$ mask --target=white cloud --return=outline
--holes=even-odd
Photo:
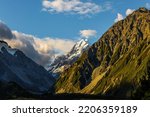
[[[92,2],[88,1],[90,2],[83,2],[80,0],[50,0],[52,1],[48,0],[43,0],[42,5],[43,3],[43,7],[42,11],[48,11],[50,13],[64,13],[79,14],[81,15],[94,14],[104,11],[112,9],[111,8],[111,4],[110,2],[106,2],[105,4],[101,6],[96,4],[97,3]]]
[[[39,53],[44,53],[46,54],[53,50],[54,51],[56,50],[57,51],[56,54],[66,53],[69,52],[75,43],[74,41],[68,39],[64,39],[54,38],[56,39],[48,37],[47,38],[41,39],[35,39],[34,42],[34,46]]]
[[[146,3],[146,8],[150,9],[150,3]]]
[[[24,52],[26,55],[37,63],[41,65],[45,66],[50,63],[50,60],[56,55],[58,55],[66,53],[72,48],[75,43],[74,41],[68,39],[52,38],[49,37],[41,39],[31,35],[23,34],[25,33],[20,33],[16,31],[12,31],[13,35],[14,33],[15,38],[10,40],[6,39],[5,41],[13,48],[16,48]]]
[[[118,13],[117,16],[117,18],[113,21],[117,22],[124,19],[124,16],[122,14]],[[131,14],[136,10],[133,9],[127,9],[125,13],[126,15],[127,16]]]
[[[118,13],[117,15],[117,19],[116,17],[115,22],[117,22],[121,20],[123,20],[123,18],[124,18],[122,14]]]
[[[26,56],[27,56],[33,60],[37,63],[45,67],[49,64],[50,64],[51,60],[55,59],[53,58],[59,55],[64,54],[70,51],[75,44],[76,42],[70,39],[54,38],[49,37],[41,38],[35,37],[35,36],[22,33],[21,33],[17,31],[12,31],[12,33],[14,36],[14,38],[10,40],[11,39],[4,39],[12,48],[16,48],[24,52]],[[80,30],[80,38],[84,38],[89,39],[91,37],[97,36],[95,35],[97,34],[96,30],[91,30],[87,29],[89,30]]]
[[[97,33],[96,30],[80,30],[80,36],[84,38],[87,38],[88,40],[88,38],[96,36]]]
[[[130,15],[131,14],[136,10],[133,9],[127,9],[126,12],[126,16]]]

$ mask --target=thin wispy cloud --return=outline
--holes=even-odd
[[[91,1],[85,2],[84,2],[81,0],[43,0],[42,5],[43,5],[43,9],[41,10],[46,11],[50,13],[65,13],[72,14],[87,15],[94,14],[105,11],[110,10],[112,7],[110,2],[107,2],[102,5],[98,5],[95,3]]]

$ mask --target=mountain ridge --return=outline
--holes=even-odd
[[[82,39],[77,42],[75,44],[72,48],[67,54],[63,55],[57,56],[51,64],[49,68],[48,68],[50,73],[52,73],[54,77],[57,77],[55,78],[59,77],[59,75],[67,69],[80,57],[82,53],[88,49],[89,45],[87,40],[83,39]]]
[[[150,11],[145,8],[141,8],[135,11],[124,19],[116,23],[95,43],[90,47],[88,51],[84,52],[82,56],[78,59],[76,63],[74,63],[68,71],[62,74],[60,78],[57,82],[55,86],[55,90],[58,94],[61,93],[78,93],[107,95],[111,96],[114,95],[122,97],[131,97],[137,90],[137,88],[141,85],[140,79],[147,76],[145,72],[147,68],[148,61],[150,60],[150,24],[148,23],[150,20]],[[121,94],[116,92],[123,92]],[[128,88],[121,87],[123,86]],[[138,69],[138,71],[134,70]],[[131,71],[135,71],[132,73]]]
[[[17,84],[23,88],[24,89],[31,93],[42,93],[46,92],[51,89],[53,84],[55,81],[51,75],[41,66],[37,64],[25,55],[22,51],[15,49],[10,48],[10,47],[6,42],[2,41],[0,41],[0,65],[1,63],[0,72],[0,81],[6,84],[10,82],[13,82]]]
[[[101,99],[111,99],[111,97],[114,99],[150,99],[150,10],[144,8],[140,8],[129,15],[124,19],[116,23],[106,31],[98,41],[91,46],[87,44],[86,40],[82,40],[74,45],[72,49],[68,54],[58,57],[55,64],[53,64],[54,68],[51,69],[51,72],[61,73],[60,77],[58,78],[56,84],[55,80],[50,73],[49,73],[41,66],[37,64],[32,60],[26,56],[23,52],[17,49],[12,48],[5,42],[0,40],[0,65],[1,63],[0,72],[0,91],[1,95],[0,98],[4,99],[11,98],[11,99],[24,98],[24,97],[28,98],[32,97],[36,99],[66,98],[73,99],[80,98],[81,100],[85,96],[88,100],[88,98]],[[9,27],[0,25],[0,38],[12,39]],[[53,88],[54,82],[55,86]]]

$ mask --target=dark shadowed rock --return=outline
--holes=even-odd
[[[22,52],[19,50],[10,48],[7,44],[6,42],[1,41],[0,44],[0,81],[5,83],[6,84],[10,82],[14,82],[15,83],[27,91],[31,93],[35,93],[39,94],[47,92],[51,90],[53,85],[55,81],[50,73],[49,73],[41,66],[37,64],[29,58]]]
[[[4,23],[0,22],[0,38],[3,39],[12,39],[13,37],[13,35],[11,31]]]

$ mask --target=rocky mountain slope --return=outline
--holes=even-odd
[[[102,37],[85,52],[82,55],[71,67],[64,72],[58,80],[55,86],[55,90],[57,94],[66,93],[78,93],[109,96],[114,96],[117,98],[145,98],[150,97],[150,38],[150,11],[145,8],[141,8],[135,11],[124,19],[114,24]]]
[[[76,43],[70,51],[71,52],[69,52],[65,55],[63,55],[56,57],[54,61],[52,63],[49,68],[49,72],[53,74],[54,77],[58,78],[61,73],[65,70],[69,68],[81,55],[89,46],[88,42],[86,41],[88,40],[82,39]]]
[[[9,83],[13,84],[17,84],[19,86],[23,89],[31,93],[41,94],[47,92],[52,89],[51,88],[55,81],[51,75],[41,66],[37,64],[29,58],[22,52],[21,51],[16,49],[12,49],[6,42],[2,41],[0,41],[0,83],[2,84],[6,84],[4,87],[8,85]]]

